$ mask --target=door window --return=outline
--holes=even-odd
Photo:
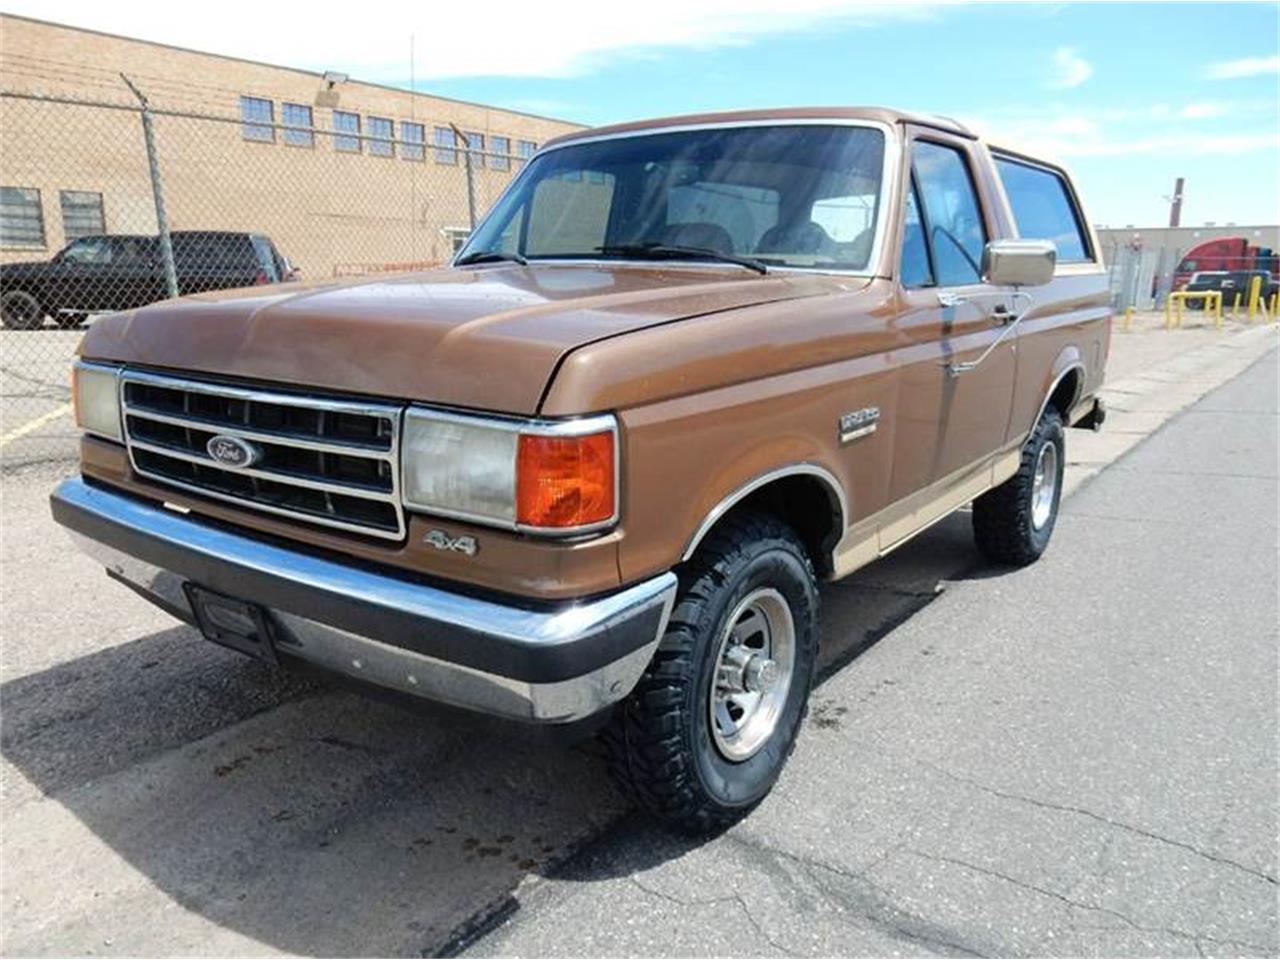
[[[153,251],[153,245],[146,238],[136,237],[112,237],[113,261],[116,265],[135,266],[150,266],[154,260]]]
[[[106,264],[111,262],[112,256],[111,246],[105,237],[81,238],[67,247],[60,258],[62,262],[74,264]]]
[[[273,282],[277,282],[281,279],[277,269],[275,252],[270,241],[263,237],[255,235],[251,239],[259,269]]]
[[[904,286],[911,287],[932,286],[934,281],[923,224],[920,215],[915,184],[913,179],[907,199],[904,221],[904,228],[901,264],[901,281]]]
[[[936,283],[942,287],[979,283],[981,278],[980,266],[986,235],[981,210],[965,158],[958,149],[926,141],[917,141],[913,148],[913,169],[919,192],[928,247],[931,253]]]

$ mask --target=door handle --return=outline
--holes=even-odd
[[[1026,299],[1026,307],[1020,312],[1010,311],[1005,304],[997,304],[990,316],[1004,327],[999,334],[976,359],[964,362],[944,362],[950,377],[956,377],[973,370],[980,366],[1017,326],[1030,310],[1035,301],[1031,295],[1023,291],[1014,291],[1013,298],[1022,297]]]

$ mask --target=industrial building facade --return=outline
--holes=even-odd
[[[296,69],[250,62],[3,14],[0,26],[0,258],[8,261],[49,258],[76,237],[99,233],[156,234],[159,200],[170,230],[224,230],[266,235],[307,278],[410,268],[445,260],[466,235],[473,211],[483,213],[541,142],[578,127],[567,122]],[[149,152],[141,104],[147,104],[153,149]]]

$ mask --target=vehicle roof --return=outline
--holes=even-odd
[[[944,117],[873,106],[828,107],[798,107],[731,111],[680,115],[590,128],[562,135],[546,142],[543,147],[559,145],[581,139],[672,127],[692,126],[746,122],[784,122],[799,120],[867,120],[890,124],[911,123],[935,128],[972,139],[978,139],[975,134],[957,121]]]
[[[170,236],[193,236],[213,238],[218,237],[243,237],[260,236],[262,235],[252,231],[205,230],[198,230],[180,230],[170,231]]]
[[[156,240],[155,235],[112,233],[93,233],[91,234],[83,234],[74,238],[73,240],[68,241],[68,245],[81,240],[91,240],[104,239],[108,240],[117,239],[148,240]]]

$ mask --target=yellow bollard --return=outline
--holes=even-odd
[[[1262,278],[1256,275],[1251,278],[1249,290],[1248,309],[1248,318],[1250,325],[1254,322],[1261,294],[1261,286]],[[1262,308],[1265,310],[1265,303]]]
[[[1217,292],[1214,297],[1214,307],[1215,329],[1221,329],[1223,319],[1222,302],[1222,296],[1221,292]]]
[[[1124,318],[1124,332],[1130,332],[1134,313],[1134,307],[1131,306],[1126,308]]]
[[[1234,322],[1236,318],[1238,310],[1242,303],[1243,294],[1238,291],[1234,296],[1231,311],[1231,316]]]
[[[1171,292],[1166,299],[1165,310],[1165,329],[1169,331],[1172,327],[1172,313],[1174,300],[1177,294]]]
[[[1280,316],[1277,315],[1277,308],[1280,307],[1280,292],[1271,295],[1271,300],[1270,313],[1272,322],[1280,321]]]
[[[1179,296],[1176,303],[1176,325],[1180,330],[1183,326],[1183,307],[1184,297]]]

